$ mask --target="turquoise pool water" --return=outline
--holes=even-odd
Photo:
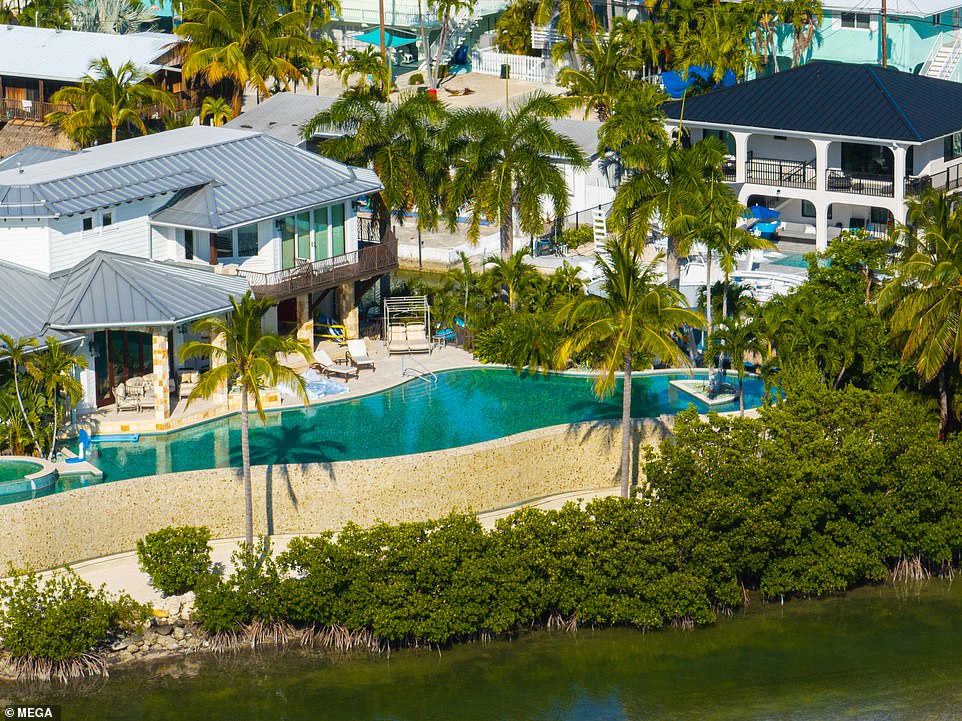
[[[7,460],[0,458],[0,483],[12,481],[19,481],[29,474],[37,473],[43,469],[43,465],[34,462],[15,460]]]
[[[807,268],[808,264],[805,255],[799,255],[792,254],[783,256],[784,257],[766,261],[772,265],[785,266],[799,268]]]
[[[416,379],[376,394],[268,413],[266,427],[253,417],[251,424],[252,464],[325,462],[405,455],[468,445],[538,428],[574,422],[620,418],[621,389],[600,402],[592,393],[589,377],[558,374],[520,375],[509,369],[470,369],[438,373],[437,384]],[[166,435],[141,436],[138,443],[97,443],[88,458],[104,472],[106,481],[163,473],[241,465],[240,418],[236,415]],[[668,385],[670,379],[690,377],[683,373],[634,376],[632,411],[634,418],[674,413],[693,405],[704,413],[707,407]],[[746,379],[746,407],[757,405],[763,388],[760,380]],[[737,410],[735,403],[714,410]]]

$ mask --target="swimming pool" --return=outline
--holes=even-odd
[[[275,463],[314,463],[406,455],[468,445],[538,428],[573,422],[619,418],[621,413],[620,381],[615,393],[600,402],[592,393],[589,377],[561,374],[519,375],[510,369],[486,368],[440,372],[434,384],[417,378],[383,392],[267,414],[266,427],[255,418],[251,422],[251,453],[254,466]],[[106,481],[163,473],[240,465],[240,423],[237,415],[165,435],[141,436],[138,443],[97,443],[88,458],[104,472]],[[633,380],[632,415],[637,417],[674,413],[692,405],[706,413],[707,407],[668,385],[671,379],[689,377],[685,372],[636,375]],[[746,406],[758,405],[763,384],[756,379],[746,380]],[[735,403],[714,410],[737,410]]]

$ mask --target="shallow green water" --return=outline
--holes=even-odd
[[[312,463],[403,455],[469,445],[538,428],[573,422],[616,419],[621,415],[621,383],[612,396],[598,401],[587,377],[556,374],[520,375],[507,369],[473,369],[439,373],[437,384],[416,379],[379,393],[268,414],[266,427],[256,420],[251,423],[252,464],[261,465],[276,463]],[[141,436],[139,443],[96,443],[88,458],[104,472],[106,481],[162,473],[241,465],[239,417],[234,416],[163,436]],[[693,405],[704,413],[708,407],[668,385],[670,379],[690,377],[684,373],[639,376],[633,378],[632,416],[637,418],[677,412]],[[746,406],[758,405],[763,384],[755,378],[746,380]],[[715,408],[720,411],[737,409],[734,403]]]
[[[8,699],[61,703],[65,719],[156,720],[206,719],[312,721],[438,721],[456,718],[475,721],[551,720],[556,721],[700,721],[874,719],[889,721],[926,721],[962,719],[962,585],[938,581],[919,585],[862,589],[843,598],[754,606],[708,629],[647,633],[623,629],[565,634],[534,633],[517,640],[459,646],[445,651],[400,651],[388,656],[339,657],[305,652],[211,659],[202,657],[116,673],[100,686],[54,694],[0,687],[0,694]]]
[[[23,479],[26,475],[38,472],[44,468],[41,464],[26,461],[12,460],[0,460],[0,483],[10,481],[15,481]]]

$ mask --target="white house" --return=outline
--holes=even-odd
[[[241,295],[248,289],[277,301],[267,323],[313,342],[313,312],[320,307],[342,316],[349,334],[357,331],[357,297],[396,265],[396,242],[358,220],[353,205],[358,196],[379,191],[382,186],[372,171],[345,166],[259,133],[201,126],[170,131],[72,153],[29,149],[4,160],[0,168],[0,326],[20,335],[58,335],[81,344],[91,363],[84,375],[87,408],[112,403],[114,387],[129,377],[153,374],[158,399],[166,399],[177,346],[192,334],[188,323],[200,317],[227,311],[230,297]],[[154,415],[160,425],[171,411],[167,400],[158,403]],[[18,319],[12,309],[24,309]]]
[[[957,189],[962,177],[962,84],[866,65],[814,62],[786,71],[686,99],[683,117],[681,101],[665,105],[669,124],[677,130],[680,120],[694,142],[712,134],[727,143],[731,155],[724,170],[741,203],[766,205],[781,212],[781,234],[811,240],[821,250],[845,228],[866,228],[874,233],[885,233],[894,223],[906,220],[906,199],[928,187]]]

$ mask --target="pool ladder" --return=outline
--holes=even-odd
[[[401,373],[402,377],[409,377],[418,378],[427,383],[438,383],[438,377],[434,372],[430,370],[421,363],[408,354],[402,356],[402,369]],[[408,362],[412,363],[417,367],[409,367]]]

